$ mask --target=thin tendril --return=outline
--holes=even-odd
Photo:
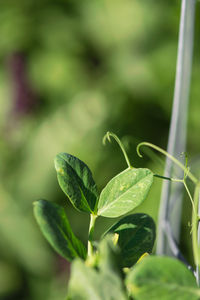
[[[197,267],[199,267],[200,265],[200,254],[198,242],[198,235],[197,230],[199,220],[198,219],[198,212],[197,214],[198,208],[198,203],[200,188],[200,183],[196,185],[194,193],[194,210],[192,214],[192,236],[193,252],[194,260]]]
[[[108,140],[110,143],[111,141],[110,137],[113,137],[120,147],[122,151],[125,158],[127,164],[129,168],[132,168],[131,164],[123,144],[122,143],[118,137],[113,133],[108,131],[103,138],[103,142],[104,146],[106,144],[106,140]]]

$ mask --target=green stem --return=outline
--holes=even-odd
[[[92,256],[93,252],[93,246],[92,244],[94,229],[96,219],[98,216],[93,214],[90,214],[90,221],[88,235],[88,257]]]
[[[194,261],[196,266],[199,267],[200,265],[200,250],[198,244],[198,224],[199,220],[198,211],[198,204],[200,188],[200,183],[198,183],[195,188],[194,195],[194,208],[192,212],[192,242]]]
[[[184,174],[184,179],[178,179],[164,176],[156,174],[154,174],[154,177],[160,178],[166,180],[173,181],[171,182],[183,183],[184,186],[188,195],[192,205],[192,208],[195,212],[194,204],[191,194],[185,180],[185,176],[188,176]],[[198,217],[199,219],[199,216]]]
[[[110,143],[111,141],[110,137],[113,137],[116,141],[120,147],[122,151],[125,158],[127,164],[130,169],[132,167],[130,163],[130,161],[127,154],[125,149],[122,143],[118,137],[113,133],[108,131],[103,138],[103,144],[105,144],[107,138]]]
[[[187,174],[188,178],[190,178],[192,182],[196,185],[198,182],[197,178],[179,161],[174,157],[170,154],[161,148],[153,144],[147,142],[143,142],[139,144],[138,143],[137,150],[137,155],[138,153],[139,157],[143,157],[142,156],[140,152],[140,147],[143,146],[147,146],[152,148],[161,153],[169,158],[184,171],[187,169]]]
[[[168,177],[156,174],[153,174],[154,177],[160,178],[166,180],[170,180],[168,181],[183,183],[183,179],[178,179],[170,177]]]

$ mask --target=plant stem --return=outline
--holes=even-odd
[[[179,183],[183,183],[184,186],[188,195],[192,205],[192,209],[194,210],[194,204],[193,199],[190,192],[188,187],[186,183],[186,178],[184,175],[184,179],[177,179],[163,176],[156,174],[154,174],[154,177],[160,178],[166,180],[170,180],[168,181]]]
[[[92,214],[90,214],[90,221],[88,235],[88,257],[92,256],[93,252],[93,246],[92,244],[93,236],[94,229],[96,218],[99,216]]]
[[[200,244],[200,216],[199,218],[200,214],[200,192],[199,194],[198,209],[198,217],[197,215],[198,219],[198,224],[197,222],[198,226],[197,224],[198,230],[197,228],[198,240],[198,247]],[[197,285],[200,286],[200,266],[197,266],[196,269],[196,277]],[[200,249],[197,250],[200,251]]]
[[[200,265],[200,250],[198,244],[198,225],[199,221],[198,210],[199,197],[200,189],[200,183],[198,183],[195,188],[194,195],[194,209],[192,212],[192,242],[194,261],[197,268],[198,269]]]
[[[183,181],[183,179],[178,179],[170,177],[168,177],[156,174],[153,174],[153,176],[161,179],[168,180],[173,182],[177,182],[182,183]]]

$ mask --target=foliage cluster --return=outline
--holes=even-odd
[[[175,299],[179,300],[186,299],[199,300],[200,292],[194,275],[183,263],[176,259],[168,257],[151,256],[155,238],[155,225],[153,220],[148,214],[129,214],[123,217],[104,232],[98,242],[93,239],[96,219],[100,217],[113,218],[129,213],[144,201],[152,185],[154,176],[160,176],[145,168],[134,168],[131,164],[122,143],[115,134],[108,132],[104,139],[114,137],[123,151],[128,167],[109,181],[99,195],[98,191],[90,170],[87,165],[76,157],[66,153],[59,153],[55,159],[55,166],[60,187],[67,196],[76,210],[90,214],[90,222],[88,234],[88,242],[87,251],[84,244],[74,234],[70,225],[63,207],[45,200],[39,200],[34,203],[34,213],[37,221],[45,237],[56,251],[66,259],[72,262],[72,270],[68,288],[67,300],[109,300],[116,299],[123,300],[128,299],[145,300],[149,298],[153,300],[163,299],[170,300]],[[197,226],[199,218],[197,213],[195,196],[192,200],[193,208],[192,228],[193,232],[193,248],[195,264],[199,268],[200,258],[200,250],[197,243]],[[199,190],[199,184],[187,168],[171,157],[185,172],[183,182],[188,190],[185,179],[188,175],[196,184],[195,195]],[[165,151],[153,145],[156,150],[165,153]],[[182,181],[177,179],[167,178],[171,180]],[[142,143],[137,147],[140,155],[139,148]]]
[[[32,202],[41,195],[50,200],[63,201],[63,197],[54,180],[54,172],[49,163],[60,150],[64,149],[87,162],[91,167],[101,190],[107,181],[122,169],[123,163],[118,157],[118,151],[111,152],[111,147],[102,152],[100,139],[108,127],[122,136],[128,135],[132,137],[129,154],[141,138],[165,147],[167,138],[171,107],[177,46],[177,40],[180,6],[180,1],[162,0],[135,1],[123,0],[90,0],[80,1],[46,0],[42,1],[34,0],[1,0],[0,5],[0,108],[0,196],[1,200],[0,215],[0,298],[11,299],[56,300],[63,297],[59,282],[65,275],[59,259],[51,250],[41,236],[32,216]],[[191,155],[197,154],[199,149],[198,134],[200,129],[199,116],[199,50],[195,49],[189,121],[188,148]],[[156,221],[157,216],[160,188],[159,179],[151,189],[149,198],[136,211],[149,212]],[[70,205],[66,204],[69,218],[75,232],[79,232],[80,239],[86,240],[87,214],[80,214],[78,220]],[[190,249],[188,240],[185,233],[181,242],[190,261]],[[189,211],[187,203],[183,223],[184,231],[189,231],[187,224]],[[145,165],[159,173],[162,168],[154,161]],[[197,9],[196,44],[198,49],[199,39],[199,9]],[[98,235],[98,228],[111,220],[107,217],[103,223],[100,217],[95,231]],[[199,172],[199,160],[197,155],[191,165]],[[135,166],[140,164],[135,157]]]

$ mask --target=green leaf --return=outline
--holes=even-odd
[[[98,215],[106,217],[118,217],[122,215],[127,213],[135,208],[143,202],[147,196],[149,190],[152,184],[153,180],[153,173],[149,169],[141,168],[136,169],[134,168],[129,168],[119,174],[112,179],[110,181],[102,191],[100,195],[98,206]]]
[[[73,205],[77,210],[85,212],[96,212],[98,197],[98,191],[90,170],[84,162],[73,156],[69,154],[65,153],[61,153],[56,156],[55,161],[55,166],[57,173],[58,181],[61,188],[65,194],[66,194]]]
[[[146,252],[151,253],[154,244],[155,238],[155,224],[152,218],[146,214],[141,214],[137,213],[139,214],[134,214],[126,216],[119,221],[110,228],[104,235],[108,233],[116,233],[119,235],[118,242],[118,246],[120,247],[122,255],[122,262],[121,260],[122,267],[130,267],[137,262],[138,259]]]
[[[145,258],[139,263],[134,266],[128,274],[125,282],[130,294],[134,299],[139,300],[145,300],[147,299],[156,300],[160,299],[165,300],[196,300],[200,299],[200,290],[196,284],[195,278],[192,273],[192,272],[187,269],[186,266],[179,261],[173,258],[167,257],[158,257],[150,257]]]
[[[76,257],[80,257],[84,259],[86,258],[86,251],[85,247],[79,239],[73,234],[63,207],[45,200],[40,200],[35,202],[34,203],[34,214],[37,221],[39,225],[41,230],[48,241],[51,245],[59,254],[65,258],[70,261]]]
[[[127,300],[128,298],[124,293],[122,285],[122,281],[119,278],[114,272],[106,273],[102,273],[85,265],[81,260],[77,259],[72,263],[72,271],[70,280],[68,288],[68,292],[67,299],[74,300],[111,300],[115,299],[120,300]]]

